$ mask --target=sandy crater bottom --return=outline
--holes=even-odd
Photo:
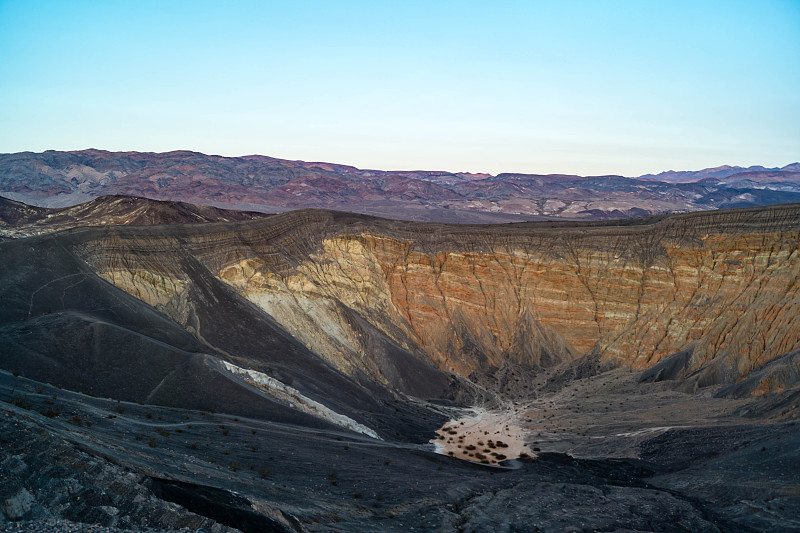
[[[472,415],[450,421],[437,430],[437,437],[432,440],[438,453],[474,462],[495,465],[503,461],[531,454],[524,440],[526,431],[516,423],[518,415],[515,410],[507,410],[499,411],[474,408]]]

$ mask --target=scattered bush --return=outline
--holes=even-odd
[[[49,407],[45,409],[39,410],[40,414],[49,418],[52,418],[60,415],[60,407],[55,407],[53,408]]]
[[[31,402],[25,397],[12,396],[11,398],[5,401],[16,406],[26,410],[31,410],[32,406]]]

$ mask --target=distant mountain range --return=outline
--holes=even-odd
[[[67,207],[105,195],[126,195],[211,205],[232,209],[272,212],[311,207],[344,210],[402,219],[450,222],[491,223],[558,218],[581,219],[611,219],[652,214],[766,205],[800,201],[800,162],[778,168],[725,166],[694,171],[670,171],[636,177],[551,175],[505,173],[497,175],[432,171],[393,171],[367,170],[339,164],[285,160],[264,156],[224,157],[185,151],[161,153],[88,151],[0,154],[0,196],[44,207]]]
[[[724,179],[739,174],[761,174],[766,176],[766,174],[775,175],[785,172],[795,173],[800,171],[800,163],[793,163],[781,168],[768,168],[761,166],[744,167],[723,165],[718,167],[708,168],[696,171],[667,171],[656,174],[648,174],[637,177],[640,179],[650,179],[659,181],[676,182],[685,182],[689,183],[712,178]]]

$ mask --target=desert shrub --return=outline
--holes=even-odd
[[[9,400],[5,400],[6,402],[26,410],[31,410],[32,408],[31,402],[25,397],[12,396]]]
[[[52,418],[60,415],[60,408],[58,407],[53,407],[55,408],[48,407],[48,408],[40,410],[40,414],[49,418]]]

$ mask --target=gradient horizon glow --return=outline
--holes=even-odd
[[[800,2],[796,0],[747,2],[728,1],[376,2],[166,2],[0,1],[0,152],[70,150],[92,147],[115,151],[165,151],[183,149],[232,156],[258,153],[282,158],[350,164],[362,168],[635,175],[666,170],[696,169],[723,164],[782,166],[800,159]]]

